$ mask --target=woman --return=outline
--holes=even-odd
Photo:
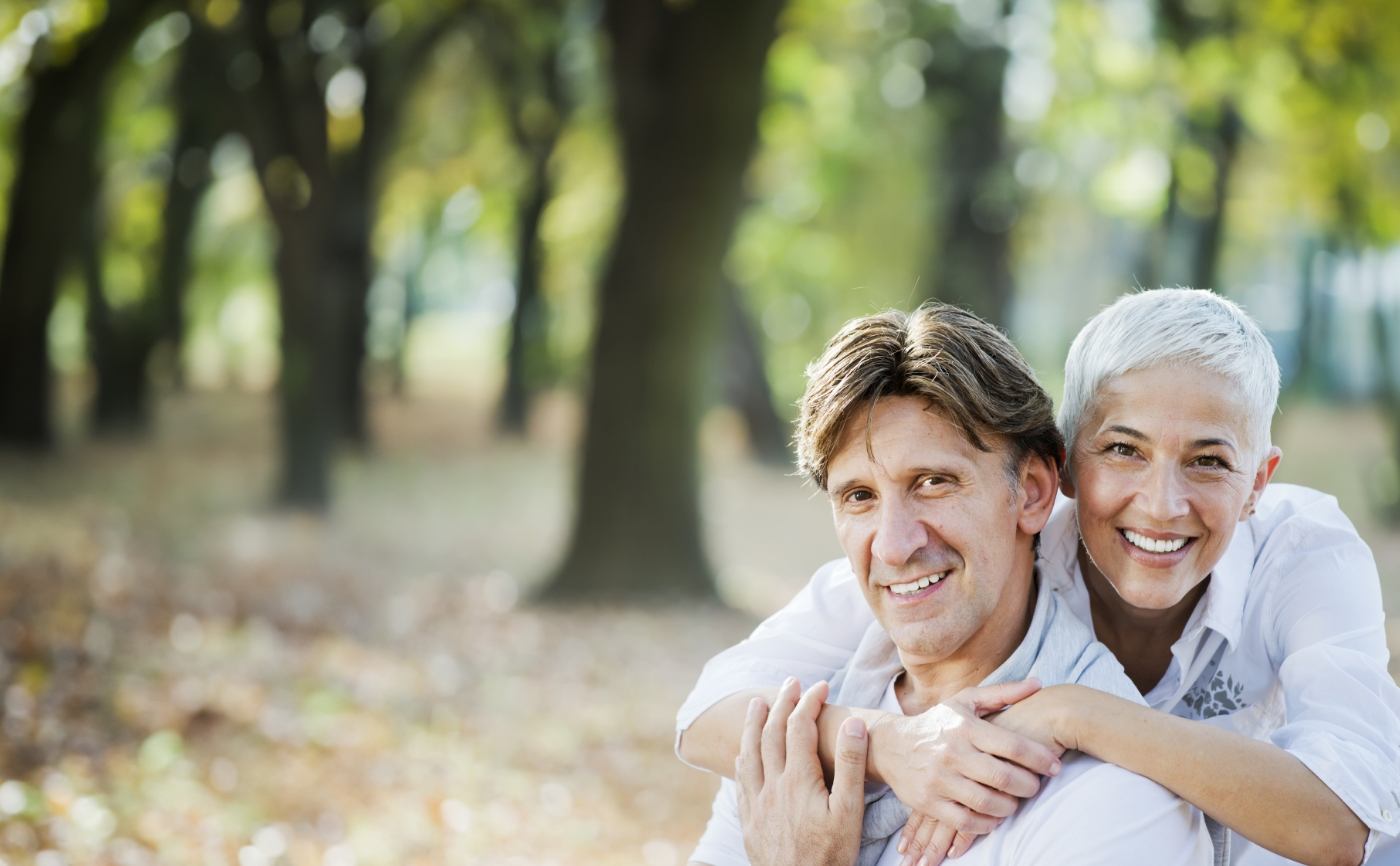
[[[1062,502],[1042,536],[1038,573],[1114,653],[1145,698],[1147,707],[1073,685],[1021,690],[1024,697],[994,721],[1054,750],[1078,749],[1158,781],[1220,823],[1217,853],[1235,863],[1279,862],[1275,854],[1309,863],[1360,863],[1380,839],[1400,833],[1400,691],[1389,677],[1378,581],[1372,556],[1331,498],[1305,489],[1268,483],[1280,459],[1268,436],[1278,392],[1278,367],[1266,340],[1244,311],[1207,291],[1161,290],[1126,296],[1091,320],[1071,346],[1060,422],[1069,450]],[[807,685],[844,665],[870,618],[848,568],[841,562],[821,570],[802,594],[740,645],[713,659],[678,717],[680,753],[693,764],[728,773],[748,697],[793,673]],[[920,767],[920,788],[938,794],[910,802],[938,821],[914,819],[906,833],[909,863],[927,846],[928,863],[959,852],[1031,793],[1016,757],[1044,752],[1029,742],[984,756],[977,747],[982,715],[1000,706],[974,689],[959,700],[970,722],[933,729],[917,717],[871,726],[872,765],[894,768],[884,778],[904,800],[900,767]],[[831,706],[822,715],[823,731],[835,730],[845,711]]]

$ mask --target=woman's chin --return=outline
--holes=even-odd
[[[1194,591],[1201,585],[1202,581],[1191,584],[1172,586],[1163,586],[1159,583],[1147,585],[1134,582],[1123,583],[1110,581],[1121,600],[1129,606],[1138,610],[1163,612],[1177,608],[1189,600],[1193,600]]]

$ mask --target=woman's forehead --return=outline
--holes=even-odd
[[[1107,380],[1096,390],[1085,425],[1079,432],[1092,435],[1109,427],[1129,427],[1149,436],[1165,427],[1188,433],[1197,428],[1211,439],[1226,436],[1238,442],[1247,438],[1250,428],[1250,406],[1236,383],[1221,374],[1193,365],[1159,365],[1129,372]]]

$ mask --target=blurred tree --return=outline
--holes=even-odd
[[[336,423],[337,337],[345,326],[347,299],[334,291],[348,280],[340,271],[355,266],[335,255],[331,229],[339,206],[332,174],[328,111],[315,66],[317,58],[307,42],[301,9],[278,4],[278,15],[272,15],[275,0],[251,0],[240,5],[232,22],[205,21],[228,29],[219,42],[238,117],[238,127],[248,139],[267,208],[277,234],[275,261],[279,301],[281,368],[279,387],[282,454],[277,499],[281,504],[316,509],[327,506],[330,490],[330,461]]]
[[[761,332],[753,321],[739,286],[726,275],[722,278],[723,304],[723,343],[721,347],[723,390],[723,401],[733,407],[744,420],[752,453],[762,461],[776,465],[788,465],[792,458],[789,448],[791,425],[776,412],[774,398],[767,374]]]
[[[166,343],[176,385],[183,383],[182,355],[185,333],[185,288],[189,277],[191,245],[199,206],[212,180],[209,162],[214,146],[229,129],[229,119],[210,96],[224,92],[223,71],[216,61],[216,50],[205,27],[193,27],[183,45],[172,94],[176,128],[171,148],[171,169],[166,185],[165,206],[162,212],[162,233],[153,297],[161,337]]]
[[[699,526],[697,428],[705,359],[721,304],[720,267],[741,202],[741,179],[755,144],[765,62],[783,0],[722,0],[673,6],[648,0],[610,0],[603,15],[612,50],[612,74],[626,188],[621,217],[600,287],[590,390],[574,522],[566,554],[545,595],[555,599],[712,596],[714,591]]]
[[[79,227],[80,263],[85,292],[88,353],[96,380],[95,394],[90,413],[92,430],[99,435],[139,433],[148,427],[150,408],[147,365],[159,335],[157,318],[151,314],[153,306],[149,303],[128,305],[115,308],[108,302],[103,267],[103,239],[106,234],[103,210],[99,196],[85,210]]]
[[[505,114],[511,139],[527,166],[527,177],[517,200],[515,234],[515,300],[510,321],[505,381],[498,413],[498,426],[507,433],[521,433],[525,430],[530,401],[539,386],[539,371],[546,348],[544,299],[541,289],[542,264],[541,221],[553,191],[549,165],[572,106],[559,61],[565,35],[564,9],[559,0],[532,0],[507,7],[497,2],[479,3],[475,16],[482,49],[505,106]]]
[[[1002,108],[1002,95],[1009,53],[1001,33],[1012,0],[999,0],[993,18],[977,27],[959,21],[960,10],[954,5],[913,4],[921,36],[932,49],[925,71],[925,98],[939,118],[935,170],[929,173],[930,197],[934,204],[934,232],[925,273],[928,296],[966,308],[1005,328],[1014,288],[1011,266],[1011,230],[1018,204],[1010,168],[1011,148],[1006,136],[1006,115]]]
[[[345,319],[338,354],[338,434],[350,443],[364,447],[370,440],[364,376],[368,322],[368,297],[375,269],[371,241],[376,220],[383,173],[410,94],[438,42],[455,28],[465,25],[470,5],[453,0],[430,7],[421,19],[406,24],[385,22],[392,4],[375,4],[362,0],[344,0],[329,4],[327,11],[338,9],[348,26],[346,69],[359,76],[363,93],[357,121],[352,112],[345,112],[339,123],[346,129],[329,162],[333,180],[337,187],[337,208],[331,232],[334,255],[343,265],[332,273],[343,283],[331,290],[344,298]]]
[[[111,73],[142,28],[166,5],[158,0],[111,0],[100,23],[71,43],[44,37],[37,46],[27,73],[29,100],[19,131],[16,176],[10,195],[4,251],[0,258],[0,444],[43,448],[52,444],[48,322],[64,267],[75,252],[85,214],[98,190],[97,150],[101,142]]]
[[[1245,126],[1237,101],[1238,76],[1218,74],[1223,64],[1234,62],[1224,58],[1240,26],[1234,3],[1201,4],[1180,0],[1159,0],[1157,26],[1161,38],[1181,60],[1182,74],[1199,80],[1182,83],[1177,139],[1172,149],[1171,170],[1165,206],[1156,239],[1150,240],[1139,277],[1148,285],[1178,283],[1205,288],[1217,288],[1220,254],[1225,234],[1229,185],[1239,157]]]
[[[368,440],[363,374],[367,320],[367,297],[372,275],[371,239],[380,177],[407,94],[436,42],[461,20],[457,3],[437,10],[418,26],[400,28],[394,4],[373,7],[364,0],[320,3],[308,8],[281,0],[251,0],[243,6],[221,42],[239,116],[238,129],[248,138],[267,207],[278,234],[276,265],[281,326],[282,370],[280,384],[283,460],[277,500],[293,506],[324,508],[330,495],[329,460],[337,437],[362,445]]]
[[[180,382],[180,360],[184,328],[184,291],[190,268],[190,250],[199,204],[211,181],[208,161],[211,150],[228,128],[228,122],[209,97],[225,89],[207,31],[197,27],[186,35],[170,92],[176,128],[170,149],[170,158],[153,286],[136,300],[115,306],[108,301],[102,263],[105,214],[100,201],[94,201],[86,225],[83,264],[89,356],[96,383],[91,412],[91,429],[98,434],[141,432],[149,426],[151,409],[149,363],[162,341],[176,381]]]

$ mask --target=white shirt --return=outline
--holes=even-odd
[[[1130,857],[1163,866],[1206,866],[1214,854],[1200,813],[1160,786],[1130,772],[1077,754],[1003,825],[973,846],[973,863],[1080,863],[1092,851],[1090,862],[1119,863]],[[1013,651],[980,684],[987,685],[1035,677],[1045,684],[1076,682],[1140,703],[1141,699],[1118,661],[1074,614],[1045,580],[1034,582],[1031,616],[1025,634]],[[849,661],[832,681],[832,701],[850,706],[871,707],[902,715],[894,685],[902,666],[898,650],[885,632],[872,622]],[[867,784],[862,838],[860,862],[878,866],[899,863],[898,836],[909,812],[884,785]],[[691,859],[714,866],[748,866],[738,816],[736,783],[725,780],[715,801],[712,818]],[[1065,835],[1074,835],[1074,844],[1064,844]]]
[[[1383,835],[1400,835],[1400,690],[1389,675],[1379,582],[1373,556],[1332,497],[1298,486],[1273,484],[1266,489],[1252,518],[1239,526],[1181,637],[1174,643],[1169,671],[1144,698],[1154,708],[1189,718],[1198,718],[1283,747],[1306,765],[1370,827],[1367,854]],[[695,718],[723,697],[745,689],[776,686],[790,674],[808,685],[844,667],[873,618],[847,562],[839,559],[822,567],[798,595],[743,642],[713,657],[678,713],[678,739]],[[1080,619],[1092,628],[1087,591],[1077,562],[1078,531],[1072,501],[1060,501],[1042,535],[1039,573]],[[1234,834],[1230,845],[1235,866],[1287,862]]]
[[[1148,779],[1081,754],[1066,755],[1060,773],[1042,784],[1041,790],[993,832],[981,838],[956,862],[959,866],[996,866],[1000,864],[1035,864],[1039,866],[1117,866],[1129,862],[1159,866],[1204,866],[1212,862],[1212,849],[1200,812]],[[738,818],[736,783],[724,778],[714,802],[711,819],[690,861],[717,866],[749,866]],[[886,845],[876,866],[899,866],[898,833]],[[903,715],[891,681],[879,709]]]

